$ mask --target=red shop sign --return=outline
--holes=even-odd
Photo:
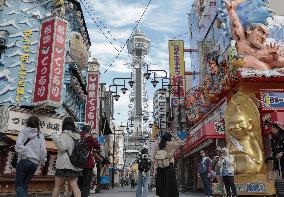
[[[211,122],[209,123],[207,123],[193,133],[189,134],[189,136],[184,146],[184,150],[186,151],[190,150],[194,148],[200,144],[204,141],[208,139],[225,139],[225,135],[223,130],[218,128],[219,122],[214,122],[216,123]]]
[[[39,45],[36,75],[35,82],[35,86],[33,96],[33,104],[48,104],[54,106],[59,106],[61,102],[62,83],[63,79],[65,58],[65,51],[66,35],[68,22],[58,17],[53,17],[43,21],[41,28],[40,35],[40,41]]]
[[[86,123],[90,124],[92,129],[95,130],[97,129],[97,108],[98,92],[99,78],[99,74],[96,72],[89,72],[88,75],[88,82],[87,89],[88,93],[86,101],[86,115],[85,119]]]

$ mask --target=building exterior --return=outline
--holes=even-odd
[[[189,36],[191,49],[198,49],[198,53],[191,53],[192,72],[196,74],[193,78],[193,88],[186,92],[185,105],[185,111],[187,118],[187,124],[190,128],[188,137],[182,151],[176,157],[183,162],[177,162],[182,172],[177,173],[181,177],[180,186],[185,190],[195,190],[201,188],[200,179],[197,174],[198,151],[206,150],[212,158],[216,146],[227,147],[236,159],[236,172],[235,181],[239,195],[270,195],[275,194],[273,173],[270,162],[264,164],[264,158],[270,155],[269,133],[271,123],[283,120],[282,105],[277,101],[278,109],[273,99],[282,99],[283,75],[282,71],[284,65],[282,61],[283,36],[283,17],[275,16],[271,20],[272,12],[265,4],[258,5],[258,1],[242,1],[235,7],[225,7],[223,0],[196,0],[193,5],[189,17]],[[275,53],[279,54],[279,58],[274,59],[268,51],[265,45],[271,42],[279,44],[280,48]],[[241,135],[234,129],[242,116],[251,122],[249,128],[243,128]],[[263,30],[263,41],[259,43],[252,40],[257,37],[255,33],[259,29]],[[267,62],[257,55],[258,50],[262,51],[271,58],[271,62]],[[254,135],[246,146],[244,139],[253,131]],[[213,184],[214,193],[218,194],[220,190],[218,184]],[[257,50],[252,54],[246,51],[246,47]],[[259,162],[254,165],[247,161],[252,158]],[[252,144],[264,148],[251,149]],[[271,6],[275,5],[276,1],[272,1]],[[249,62],[250,57],[255,59]],[[281,10],[275,11],[281,14]]]
[[[14,153],[14,149],[7,149],[14,144],[18,133],[24,126],[26,119],[30,116],[35,114],[41,119],[41,128],[46,137],[46,143],[48,151],[48,160],[45,166],[40,166],[32,183],[31,192],[43,192],[50,193],[53,188],[54,183],[55,163],[57,149],[49,137],[55,131],[60,132],[62,119],[67,116],[73,117],[76,122],[86,122],[90,124],[96,121],[96,125],[92,125],[94,130],[98,130],[98,115],[92,116],[87,120],[88,115],[85,110],[89,100],[88,92],[90,92],[88,78],[90,70],[88,67],[89,49],[91,44],[81,6],[79,2],[75,0],[61,1],[25,1],[19,0],[5,1],[0,2],[0,51],[1,55],[0,62],[0,105],[1,109],[0,126],[0,134],[2,143],[1,147],[5,151],[2,152],[0,165],[1,183],[0,191],[3,193],[14,193],[13,185],[15,173],[15,169],[11,168],[11,159]],[[97,114],[98,85],[92,89],[96,102],[93,102]]]

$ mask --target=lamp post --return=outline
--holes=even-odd
[[[101,126],[102,118],[102,102],[104,98],[103,95],[103,89],[106,84],[107,83],[102,83],[98,84],[100,85],[100,112],[99,110],[100,118],[100,124]],[[100,193],[100,187],[101,189],[100,181],[101,165],[101,163],[98,163],[97,170],[97,193]],[[99,135],[101,135],[101,129],[99,129]]]
[[[159,82],[157,79],[162,79],[162,89],[166,90],[164,89],[167,89],[163,87],[168,86],[169,98],[171,94],[171,87],[177,87],[178,89],[178,130],[182,130],[182,125],[181,118],[182,120],[181,109],[181,97],[180,93],[181,89],[181,82],[179,78],[178,81],[177,85],[175,85],[171,84],[171,79],[166,77],[168,76],[166,75],[165,77],[158,77],[156,76],[156,72],[154,72],[154,79],[150,82],[152,83],[154,88],[156,87]],[[167,74],[167,72],[163,70],[148,70],[148,65],[147,67],[147,71],[162,71],[166,73]],[[169,84],[165,84],[164,80],[169,80]],[[144,74],[152,74],[147,72],[147,73]],[[171,100],[170,97],[169,100]],[[149,76],[144,76],[147,77]]]
[[[112,163],[113,168],[112,171],[112,188],[114,188],[114,181],[115,167],[115,153],[114,155],[115,151],[116,137],[116,131],[122,131],[120,130],[116,130],[115,126],[113,127],[114,129],[114,133],[113,131],[114,136],[113,143],[113,148]]]

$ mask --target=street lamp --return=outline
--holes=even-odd
[[[153,70],[149,69],[149,65],[147,63],[147,69],[145,73],[144,72],[144,77],[148,80],[150,77],[151,76],[151,72],[156,72],[154,73],[159,72],[164,72],[166,74],[165,77],[167,77],[167,72],[168,71],[162,70]]]
[[[123,93],[125,91],[124,95],[128,89],[125,87],[125,80],[129,80],[128,83],[131,88],[133,88],[135,82],[133,80],[133,75],[131,71],[131,77],[125,78],[114,78],[113,81],[114,86],[115,84],[115,80],[119,80],[120,79],[124,80],[124,88],[121,89]]]
[[[151,74],[150,72],[146,72],[145,74],[144,72],[144,77],[148,80],[150,78]]]

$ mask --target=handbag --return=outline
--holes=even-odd
[[[16,151],[15,154],[14,154],[11,162],[11,166],[16,169],[16,168],[18,161],[18,154]],[[25,147],[26,145],[31,139],[32,138],[28,138],[24,144]]]

